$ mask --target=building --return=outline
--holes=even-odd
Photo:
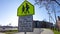
[[[53,27],[53,23],[51,23],[44,21],[33,21],[33,28],[49,28]],[[0,26],[0,31],[4,31],[13,30],[18,30],[18,27],[8,26]]]
[[[36,28],[49,28],[53,27],[53,23],[51,23],[44,21],[33,21],[34,25],[33,27]]]
[[[0,31],[4,31],[13,30],[17,30],[18,27],[8,26],[0,26]]]

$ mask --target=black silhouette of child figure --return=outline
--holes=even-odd
[[[24,4],[22,8],[22,13],[25,13],[27,13],[28,12],[29,14],[29,6],[26,2],[26,7],[25,6],[24,8]],[[27,12],[25,12],[25,7],[26,8],[26,11]]]

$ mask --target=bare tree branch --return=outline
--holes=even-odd
[[[60,6],[60,3],[56,0],[50,0],[50,1],[54,1],[55,2]],[[48,2],[49,0],[34,0],[37,1],[41,1],[39,2],[46,1]]]
[[[56,1],[55,2],[60,6],[60,3]]]
[[[50,1],[55,1],[60,7],[60,3],[56,0],[52,0]]]

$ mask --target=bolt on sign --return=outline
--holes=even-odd
[[[30,15],[34,15],[34,6],[29,2],[25,0],[18,8],[17,11],[17,16],[23,16]]]

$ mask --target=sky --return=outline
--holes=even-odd
[[[23,0],[0,0],[0,25],[9,25],[10,22],[11,24],[11,26],[18,26],[18,19],[17,12],[17,8],[25,1]],[[43,20],[50,21],[48,20],[49,18],[49,17],[47,13],[47,9],[46,11],[45,7],[41,8],[40,9],[38,5],[34,5],[35,4],[34,0],[27,0],[32,4],[33,4],[35,8],[35,14],[33,16],[33,20],[37,20],[42,21]]]

